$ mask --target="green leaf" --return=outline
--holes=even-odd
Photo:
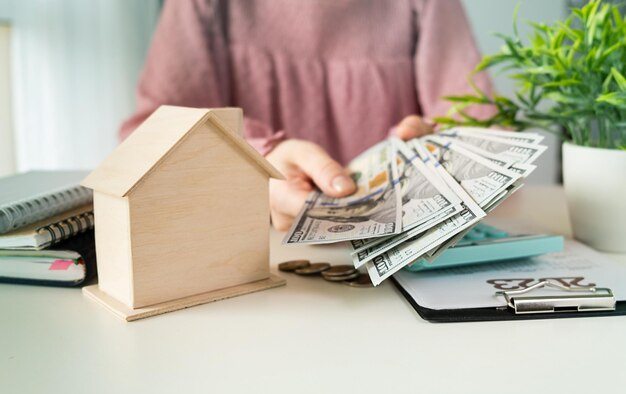
[[[513,29],[515,37],[519,39],[519,33],[517,23],[519,11],[521,4],[521,2],[518,2],[515,7],[513,13]]]
[[[549,92],[545,94],[545,97],[550,100],[563,104],[578,104],[582,101],[584,101],[584,98],[568,95],[558,92]]]
[[[481,62],[475,67],[474,73],[476,73],[492,67],[499,64],[511,60],[512,56],[508,54],[497,54],[495,55],[484,56]]]
[[[604,51],[602,53],[598,59],[598,63],[604,63],[608,57],[618,49],[624,45],[624,43],[622,42],[617,42]]]
[[[519,48],[521,48],[521,44],[517,41],[505,35],[497,33],[495,35],[503,40],[504,40],[506,46],[509,50],[511,55],[512,55],[519,60],[522,60],[523,58],[519,51]]]
[[[463,110],[460,110],[460,109],[456,112],[460,115],[467,121],[475,122],[478,123],[480,122],[477,118],[473,117]]]
[[[589,30],[590,29],[597,11],[600,4],[600,1],[596,0],[590,0],[588,6],[590,7],[587,12],[586,19],[586,26]]]
[[[626,91],[626,79],[615,67],[611,67],[611,74],[619,87],[621,91]]]
[[[452,118],[448,117],[436,117],[432,120],[436,123],[442,125],[457,125],[458,123],[458,121]]]
[[[610,104],[620,108],[626,108],[626,92],[613,92],[601,95],[596,98],[596,102]]]
[[[565,79],[563,80],[546,83],[542,85],[545,88],[562,87],[569,86],[573,86],[580,85],[582,82],[578,80],[574,79]]]
[[[538,33],[536,33],[532,36],[531,41],[535,48],[540,48],[545,46],[546,45],[546,41],[544,37],[540,34]]]
[[[576,8],[572,8],[571,11],[573,16],[575,16],[581,21],[585,18],[582,11],[581,10]]]
[[[536,67],[530,67],[525,69],[522,73],[516,74],[517,75],[533,75],[544,74],[557,75],[559,74],[558,70],[554,69],[553,67],[547,66],[540,66]]]
[[[602,92],[608,92],[609,90],[610,83],[613,81],[613,76],[610,72],[606,77],[602,84]]]
[[[519,92],[515,92],[517,98],[524,106],[529,107],[530,107],[530,104],[528,100]]]
[[[561,47],[563,42],[566,37],[565,31],[561,30],[555,34],[550,45],[552,49],[556,49]]]
[[[494,98],[494,102],[499,105],[506,107],[516,107],[515,103],[506,97],[496,95]]]
[[[564,23],[565,22],[558,21],[556,24],[566,36],[575,42],[584,39],[584,32],[580,30],[571,28],[571,27]]]
[[[462,103],[485,104],[491,104],[491,101],[486,97],[477,96],[473,95],[463,95],[459,96],[445,96],[442,98],[448,101]]]
[[[550,32],[550,28],[544,23],[541,23],[533,22],[532,21],[528,23],[535,31],[545,33],[543,34],[547,36]]]
[[[624,22],[622,18],[622,16],[618,8],[617,7],[613,7],[611,11],[612,13],[614,26],[619,29],[623,24]]]

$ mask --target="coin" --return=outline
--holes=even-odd
[[[289,272],[294,271],[297,269],[304,268],[310,266],[310,261],[308,260],[293,260],[289,261],[283,262],[278,265],[279,270]]]
[[[336,266],[331,266],[331,268],[325,271],[324,271],[323,275],[328,276],[339,276],[339,277],[353,274],[358,271],[352,266],[348,265],[334,265]]]
[[[325,272],[322,273],[323,278],[328,281],[335,282],[341,282],[351,280],[353,280],[359,277],[359,273],[358,271],[347,275],[339,276],[333,276],[325,275]]]
[[[357,278],[353,280],[349,280],[342,282],[345,284],[352,287],[363,288],[369,287],[373,287],[373,284],[368,274],[360,273]]]
[[[330,268],[330,264],[328,263],[313,263],[308,266],[303,268],[296,269],[294,272],[297,274],[304,275],[313,275],[318,274]]]

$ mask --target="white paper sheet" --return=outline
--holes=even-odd
[[[557,280],[565,285],[572,285],[606,287],[612,290],[617,301],[626,300],[626,265],[609,259],[580,243],[566,239],[564,253],[554,253],[532,258],[487,264],[468,266],[416,273],[402,271],[393,276],[416,301],[420,306],[434,310],[449,309],[478,308],[506,306],[505,298],[494,294],[500,290],[515,290],[527,287],[541,280],[549,278]],[[528,294],[535,295],[554,295],[560,291],[551,289],[540,289]]]

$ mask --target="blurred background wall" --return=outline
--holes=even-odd
[[[14,148],[13,160],[0,160],[0,173],[7,173],[15,169],[20,171],[36,168],[56,169],[61,168],[93,168],[107,155],[117,142],[115,133],[121,120],[132,112],[134,105],[134,89],[160,8],[160,0],[0,0],[0,21],[10,34],[9,87],[2,78],[2,62],[0,62],[0,98],[3,90],[10,91],[10,110],[1,108],[0,155],[7,159],[10,145]],[[12,120],[7,121],[7,110],[12,114]],[[6,52],[0,46],[0,56],[6,56]]]
[[[56,169],[65,168],[94,168],[117,144],[117,130],[121,121],[133,112],[135,87],[159,12],[162,0],[0,0],[0,175],[36,168]],[[475,33],[476,38],[483,53],[493,53],[500,48],[501,42],[493,36],[493,32],[512,33],[512,13],[518,0],[462,0]],[[522,0],[519,15],[519,24],[522,36],[529,30],[525,28],[525,20],[552,22],[563,17],[566,12],[566,0]],[[555,138],[550,138],[550,152],[541,158],[540,169],[533,174],[528,183],[551,183],[559,181],[560,145]],[[511,90],[512,84],[501,76],[494,75],[497,90],[506,96]]]

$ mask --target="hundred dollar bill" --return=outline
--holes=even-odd
[[[451,138],[441,134],[436,136],[439,138],[444,138],[450,142],[454,142],[454,144],[467,150],[475,153],[491,162],[496,164],[501,167],[509,168],[515,164],[520,163],[517,159],[500,155],[500,154],[490,152],[485,150],[481,148],[467,143],[457,138]]]
[[[508,168],[508,169],[519,174],[520,174],[521,177],[526,178],[537,168],[537,166],[532,164],[524,163],[515,163]]]
[[[478,222],[485,214],[475,202],[469,201],[462,211],[433,228],[391,249],[376,256],[370,261],[366,263],[367,270],[371,280],[375,286],[391,276],[405,266],[417,260],[423,256],[425,252],[441,244],[458,233]]]
[[[447,183],[454,187],[459,187],[458,183],[449,180],[450,175],[440,164],[435,156],[423,145],[421,141],[414,141],[413,146],[417,153],[423,157],[427,157],[426,161],[429,166],[438,171],[442,178],[447,179]],[[433,261],[447,249],[453,246],[465,236],[471,229],[472,225],[440,245],[429,250],[423,257],[429,262]],[[517,185],[522,183],[520,178],[511,184],[506,188],[501,190],[491,201],[480,206],[487,212],[489,208],[494,208],[507,197],[511,194],[510,191]],[[508,162],[499,160],[487,152],[487,157],[490,162],[504,167],[508,166]],[[520,171],[528,171],[534,165],[528,165],[519,163],[515,163],[519,168]],[[455,141],[456,146],[464,146],[462,142]],[[458,194],[462,192],[457,189],[455,189]]]
[[[419,260],[427,251],[437,247],[464,230],[471,227],[477,223],[484,217],[485,213],[469,194],[443,168],[427,150],[420,140],[412,140],[411,144],[418,158],[439,177],[441,181],[455,193],[463,202],[463,210],[429,230],[410,239],[401,244],[396,246],[389,250],[376,255],[372,260],[366,263],[367,270],[374,285],[378,284],[405,266]]]
[[[466,143],[458,139],[454,139],[455,144],[473,152],[488,160],[493,163],[497,164],[498,166],[506,168],[519,174],[526,179],[537,167],[535,165],[527,163],[523,163],[511,158],[503,157],[497,154],[483,150],[483,149]]]
[[[447,249],[454,246],[465,237],[465,236],[474,226],[474,225],[459,233],[444,243],[428,251],[423,257],[428,263],[432,263],[435,260]],[[491,212],[511,195],[521,188],[524,184],[520,181],[518,181],[510,186],[495,199],[482,209],[487,213]]]
[[[501,138],[479,133],[474,133],[464,129],[455,129],[444,131],[439,135],[461,141],[473,146],[502,157],[525,163],[533,163],[547,148],[547,146],[514,141],[510,139]]]
[[[508,169],[517,172],[522,177],[510,185],[490,202],[482,207],[485,212],[489,213],[520,188],[523,186],[523,179],[537,167],[531,164],[516,163]],[[458,243],[472,228],[473,226],[463,231],[439,246],[430,250],[425,254],[424,259],[430,263],[431,263],[444,252],[447,248],[452,247]],[[493,162],[502,163],[495,160],[489,160]]]
[[[395,158],[395,152],[389,141],[383,141],[357,157],[347,166],[357,186],[357,191],[350,196],[342,198],[333,198],[316,191],[311,193],[282,244],[315,243],[319,244],[345,241],[353,239],[376,237],[399,233],[402,229],[402,213],[400,187],[397,181],[397,164]]]
[[[461,210],[457,208],[461,203],[461,199],[439,180],[437,176],[431,173],[421,160],[417,160],[415,153],[404,141],[394,138],[391,146],[396,150],[396,154],[402,199],[402,219],[403,231],[408,230],[428,221],[442,212],[457,206],[456,213]]]
[[[457,144],[453,140],[436,136],[428,136],[421,139],[424,145],[437,162],[454,178],[481,207],[485,206],[509,186],[519,179],[521,175],[495,164],[473,152],[468,150]]]
[[[412,146],[417,154],[424,162],[427,166],[437,173],[442,180],[458,195],[461,196],[464,201],[468,200],[472,200],[472,198],[454,178],[444,168],[439,162],[436,157],[426,146],[423,141],[417,140],[412,140]],[[424,258],[431,263],[435,258],[449,247],[454,246],[477,222],[439,245],[432,248],[424,254]],[[507,192],[503,190],[494,198],[498,198]],[[437,256],[431,257],[436,253]]]
[[[530,144],[538,144],[542,142],[545,137],[537,133],[527,132],[517,132],[493,129],[476,127],[455,127],[441,131],[441,134],[448,134],[469,133],[474,135],[478,134],[483,135],[501,138],[514,142],[518,142]]]
[[[382,242],[376,243],[368,247],[361,248],[352,252],[352,260],[355,268],[359,268],[380,254],[389,250],[411,239],[420,234],[424,233],[429,229],[433,228],[462,211],[465,205],[461,204],[461,205],[448,209],[429,221],[412,229],[392,237],[387,238]]]
[[[460,212],[461,199],[442,183],[439,178],[428,169],[420,160],[416,160],[415,152],[403,141],[395,138],[391,140],[396,154],[402,200],[402,235],[390,237],[359,240],[352,240],[351,244],[354,254],[370,248],[375,245],[383,243],[387,246],[398,243],[398,236],[406,237],[406,232],[415,228],[423,230],[431,227],[456,213]]]

